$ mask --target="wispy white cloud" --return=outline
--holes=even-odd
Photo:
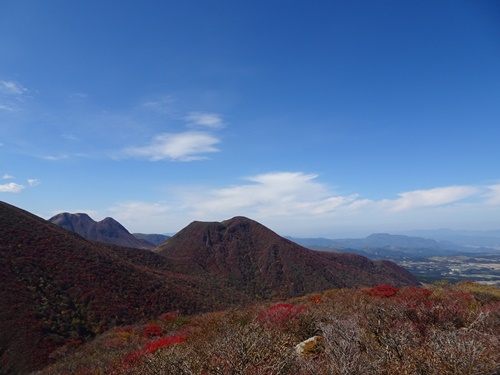
[[[244,211],[248,215],[255,215],[259,217],[291,216],[296,215],[323,215],[354,202],[357,198],[357,194],[349,195],[336,195],[324,185],[314,181],[318,176],[314,174],[306,174],[299,172],[292,173],[288,172],[275,172],[245,178],[249,183],[208,191],[203,194],[196,193],[189,196],[184,196],[183,201],[191,201],[197,214],[202,217],[225,215],[237,215]]]
[[[26,187],[25,186],[12,182],[9,183],[0,185],[0,192],[5,193],[17,193],[24,189]]]
[[[0,110],[11,112],[13,112],[17,110],[18,108],[17,106],[6,104],[8,103],[0,103]]]
[[[30,187],[34,187],[39,185],[41,182],[37,179],[28,179],[28,183]]]
[[[6,94],[11,95],[21,95],[28,91],[28,89],[27,89],[20,84],[12,81],[0,81],[0,91]]]
[[[4,174],[2,178],[3,179],[11,179],[15,178],[13,176],[8,174]]]
[[[417,190],[398,194],[399,198],[391,200],[387,199],[380,202],[380,206],[386,206],[389,210],[394,212],[403,211],[424,207],[429,207],[440,206],[463,200],[463,199],[477,195],[482,192],[482,188],[471,186],[450,186],[448,187],[440,187],[427,190]]]
[[[12,81],[0,81],[0,110],[11,112],[15,112],[20,109],[20,105],[24,100],[24,96],[29,90],[20,84],[16,82]]]
[[[70,98],[80,99],[84,99],[88,98],[88,94],[79,92],[75,92],[71,94],[70,93]]]
[[[215,113],[211,113],[191,112],[183,118],[191,126],[198,126],[212,128],[221,128],[224,124],[221,115]]]
[[[125,156],[144,158],[152,161],[167,160],[187,161],[200,160],[207,158],[203,154],[220,151],[214,146],[221,141],[214,136],[210,134],[202,132],[183,132],[181,133],[166,133],[155,136],[149,145],[138,147],[131,147],[124,150]]]
[[[415,229],[415,225],[427,224],[439,226],[477,224],[492,221],[491,216],[497,216],[500,204],[500,185],[478,186],[449,186],[403,192],[393,199],[388,198],[376,200],[362,197],[358,194],[340,194],[326,184],[319,181],[319,175],[299,172],[274,172],[247,177],[239,184],[217,188],[183,187],[176,191],[171,191],[168,201],[154,203],[148,202],[136,202],[116,205],[109,211],[132,227],[139,225],[147,228],[146,222],[158,231],[169,232],[179,230],[193,220],[220,221],[234,216],[243,215],[259,221],[282,234],[328,236],[332,231],[355,232],[363,228],[371,228],[369,232],[409,229]],[[484,215],[485,210],[489,212],[488,217]]]
[[[489,185],[485,187],[489,190],[485,193],[485,200],[486,204],[493,206],[500,206],[500,184],[496,184],[492,185]]]
[[[161,98],[146,101],[141,104],[141,107],[147,110],[158,112],[164,114],[174,114],[174,106],[173,108],[174,99],[170,96],[162,96]]]
[[[55,161],[67,159],[69,158],[69,155],[65,154],[61,154],[59,155],[48,155],[42,156],[39,158],[50,161]]]

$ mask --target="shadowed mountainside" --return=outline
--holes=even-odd
[[[151,243],[144,239],[137,238],[118,222],[112,218],[108,217],[98,222],[94,221],[91,217],[84,213],[78,213],[74,214],[68,213],[61,213],[49,219],[49,221],[63,228],[74,232],[87,239],[96,241],[109,243],[121,246],[145,249],[153,249],[156,245]]]
[[[418,281],[408,272],[391,262],[375,262],[361,256],[353,254],[320,252],[307,249],[278,235],[264,226],[252,220],[242,217],[237,217],[223,222],[193,222],[153,251],[167,258],[173,272],[227,280],[228,285],[235,287],[251,295],[265,298],[280,297],[291,297],[322,290],[341,287],[354,287],[362,285],[372,286],[377,284],[408,285],[417,285]]]

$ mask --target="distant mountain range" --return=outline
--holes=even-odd
[[[145,249],[152,249],[158,245],[151,242],[143,235],[136,236],[131,234],[127,229],[114,219],[109,217],[99,222],[95,221],[88,215],[84,213],[78,213],[74,214],[68,213],[61,213],[49,219],[49,221],[63,228],[74,232],[87,239],[97,241],[109,243],[121,246]],[[156,241],[161,235],[154,235],[149,238]]]
[[[395,235],[384,233],[376,233],[360,239],[337,239],[315,238],[302,238],[286,237],[291,240],[305,247],[318,250],[335,251],[347,251],[359,253],[368,256],[388,256],[398,254],[427,255],[447,255],[453,253],[497,252],[497,248],[475,247],[462,245],[446,240],[438,240],[412,236],[402,235]]]
[[[69,343],[90,338],[114,325],[128,324],[153,318],[165,312],[177,310],[185,315],[216,310],[276,297],[286,298],[339,287],[372,286],[378,284],[417,285],[418,281],[412,274],[392,262],[371,260],[360,255],[312,251],[281,237],[269,229],[250,219],[239,217],[218,223],[194,222],[152,251],[119,246],[86,239],[72,231],[84,228],[86,233],[104,233],[96,226],[91,230],[93,220],[83,215],[74,223],[74,217],[62,215],[56,222],[73,225],[69,231],[9,204],[0,201],[0,368],[2,373],[25,374],[38,369],[49,363],[54,352]],[[104,219],[104,228],[117,228],[116,221]],[[100,238],[114,237],[109,234]]]
[[[403,234],[414,236],[419,236],[431,238],[441,241],[445,241],[452,242],[458,245],[470,248],[478,248],[482,247],[500,250],[500,230],[480,231],[453,230],[451,229],[439,229],[437,230],[416,230],[404,232]]]

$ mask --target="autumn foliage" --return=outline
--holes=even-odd
[[[82,345],[39,374],[155,374],[324,374],[419,374],[444,375],[465,374],[492,375],[500,373],[500,292],[497,288],[471,283],[462,283],[457,285],[431,285],[426,288],[410,287],[397,289],[384,285],[372,288],[328,290],[322,293],[279,302],[188,317],[177,314],[166,314],[144,325],[113,330],[98,337],[94,342]],[[313,347],[306,346],[307,353],[299,354],[295,346],[313,336],[319,344]],[[151,329],[156,335],[144,335]]]
[[[163,334],[163,329],[162,329],[157,325],[152,323],[148,323],[148,325],[144,328],[143,333],[144,331],[144,336],[148,338],[156,336],[159,336]]]
[[[390,297],[394,296],[398,291],[398,288],[395,287],[390,285],[378,285],[371,289],[371,293],[373,296]]]

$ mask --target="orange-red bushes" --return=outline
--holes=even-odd
[[[163,334],[163,329],[161,328],[157,325],[152,323],[148,323],[148,324],[143,330],[144,336],[146,337],[150,337],[159,336]]]
[[[180,335],[176,335],[167,337],[163,337],[151,342],[147,343],[146,342],[145,348],[148,353],[151,353],[156,351],[159,349],[164,348],[176,343],[183,343],[188,335],[186,334],[182,334]]]
[[[322,302],[323,300],[322,296],[320,295],[315,295],[311,297],[310,302],[313,304],[318,304]]]
[[[370,292],[372,296],[391,297],[395,295],[398,291],[398,288],[395,287],[390,285],[377,285],[370,290]]]

